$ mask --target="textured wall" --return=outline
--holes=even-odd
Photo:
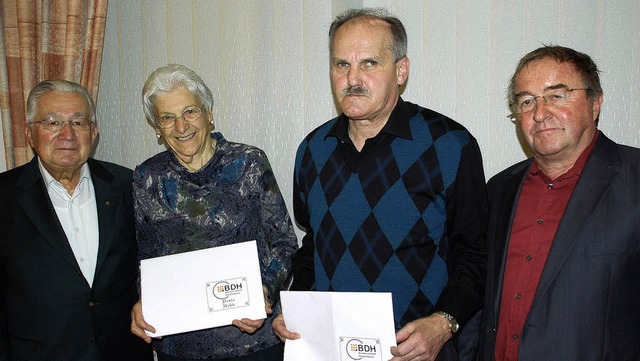
[[[145,121],[141,107],[140,94],[145,78],[157,67],[172,62],[183,63],[199,73],[214,93],[214,113],[217,128],[229,140],[252,144],[266,150],[290,209],[293,165],[296,146],[309,131],[337,114],[329,86],[327,31],[333,16],[350,7],[386,6],[404,22],[409,38],[410,75],[404,98],[448,115],[465,125],[476,136],[482,149],[487,177],[524,158],[525,154],[515,135],[515,126],[508,120],[505,88],[519,58],[542,44],[566,45],[591,55],[599,66],[605,95],[600,127],[609,137],[619,142],[640,147],[640,133],[635,125],[640,114],[640,2],[635,0],[564,0],[483,0],[454,1],[424,0],[351,1],[169,0],[111,0],[109,4],[98,108],[100,135],[96,157],[132,167],[165,148],[158,144],[152,129]]]

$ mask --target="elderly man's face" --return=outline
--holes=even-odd
[[[348,118],[352,120],[386,121],[396,103],[400,93],[399,86],[403,84],[407,79],[409,67],[409,60],[405,57],[395,62],[391,51],[392,37],[388,24],[379,20],[354,19],[344,24],[337,30],[332,47],[330,73],[334,93],[341,109]]]
[[[594,101],[589,100],[586,90],[575,90],[568,93],[566,105],[558,106],[546,102],[541,97],[536,98],[536,105],[532,111],[526,113],[518,114],[517,119],[518,124],[526,141],[532,149],[537,161],[568,163],[577,159],[590,143],[596,130],[596,120],[599,114],[603,96],[598,96]],[[545,58],[531,63],[520,71],[515,78],[515,92],[517,96],[538,96],[554,89],[577,89],[584,88],[584,82],[573,64],[565,62],[561,63],[551,58]]]
[[[42,124],[35,123],[26,127],[27,140],[51,175],[55,177],[62,172],[76,171],[87,161],[97,134],[97,126],[92,124],[89,129],[85,131],[73,129],[67,122],[62,129],[57,131],[51,131],[43,128]],[[65,120],[84,116],[90,120],[92,116],[87,101],[83,95],[71,92],[52,91],[41,96],[37,103],[37,112],[33,121],[39,121],[50,115],[55,115]]]

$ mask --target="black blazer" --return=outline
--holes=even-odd
[[[556,234],[520,338],[519,361],[609,360],[615,361],[640,360],[640,223],[640,150],[617,144],[601,134],[585,166],[564,213]],[[480,338],[480,360],[493,360],[506,251],[515,209],[523,181],[533,160],[527,160],[511,167],[492,178],[488,184],[490,211],[486,292]]]
[[[0,174],[0,360],[144,360],[152,358],[150,347],[130,333],[130,311],[136,300],[137,261],[131,185],[132,170],[113,164],[89,159],[89,166],[95,190],[99,227],[99,247],[93,287],[89,286],[81,272],[49,198],[35,157],[28,164]]]

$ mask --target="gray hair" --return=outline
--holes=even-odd
[[[155,99],[159,93],[164,93],[172,91],[181,86],[183,86],[195,97],[202,102],[203,109],[211,114],[213,107],[213,97],[211,92],[202,79],[192,70],[181,64],[168,64],[170,65],[158,68],[150,75],[144,85],[142,92],[143,109],[146,117],[152,124],[156,124],[155,118],[154,103]]]
[[[33,122],[37,112],[38,112],[38,101],[40,97],[48,93],[55,91],[69,93],[76,93],[82,95],[85,99],[89,107],[90,115],[90,121],[95,122],[96,118],[95,107],[93,100],[88,90],[83,86],[77,83],[65,80],[46,80],[37,84],[30,92],[27,101],[26,119],[27,123]]]
[[[351,9],[339,14],[331,24],[329,32],[329,49],[331,54],[337,30],[343,25],[349,21],[355,19],[360,18],[368,20],[380,20],[388,24],[392,37],[391,51],[396,62],[407,55],[407,36],[405,28],[401,21],[387,10],[383,8],[361,8],[359,9]]]

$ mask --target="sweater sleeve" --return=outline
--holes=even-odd
[[[302,162],[311,160],[304,158],[305,143],[303,143],[298,150],[295,163],[293,187],[293,206],[295,219],[297,223],[305,232],[302,241],[302,245],[294,255],[293,260],[293,274],[294,278],[290,290],[304,291],[313,289],[315,280],[314,265],[314,247],[313,232],[310,222],[310,217],[306,201],[306,196],[301,183],[304,178],[304,167]]]
[[[481,154],[476,140],[470,135],[469,142],[462,148],[460,163],[457,173],[455,182],[447,194],[447,216],[449,245],[450,249],[447,261],[447,267],[449,274],[449,280],[434,309],[444,311],[450,314],[462,325],[482,306],[485,279],[486,255],[486,231],[488,215],[488,205],[484,172]]]

